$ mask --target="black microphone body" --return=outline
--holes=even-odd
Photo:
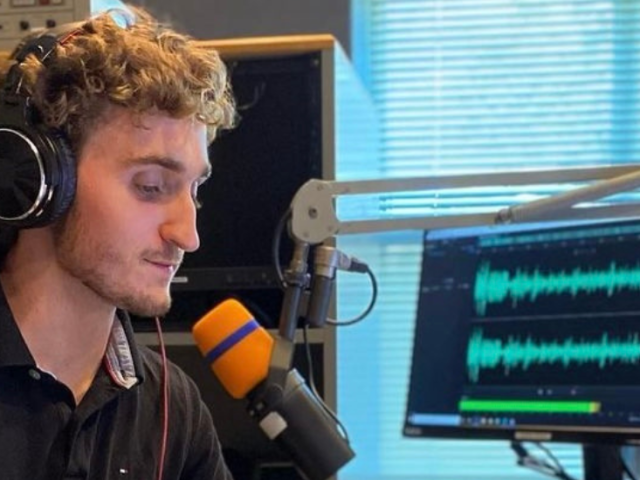
[[[319,397],[305,383],[301,376],[291,365],[295,343],[287,337],[291,334],[288,327],[284,329],[286,334],[273,337],[255,322],[251,313],[235,300],[227,300],[215,308],[196,323],[193,329],[196,343],[226,390],[235,398],[246,398],[248,412],[259,424],[264,433],[287,453],[302,476],[309,480],[325,480],[334,474],[355,455],[339,428],[339,422]],[[297,311],[297,306],[287,311]]]
[[[291,457],[301,474],[309,480],[326,480],[355,456],[353,451],[346,440],[338,430],[336,422],[327,412],[296,370],[292,369],[286,375],[284,384],[274,383],[267,381],[250,394],[249,413],[258,420],[260,426],[266,435],[280,445]]]

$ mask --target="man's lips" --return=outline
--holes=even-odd
[[[168,261],[164,260],[145,260],[149,263],[154,266],[168,271],[172,273],[176,272],[181,262]]]

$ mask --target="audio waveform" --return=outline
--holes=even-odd
[[[569,294],[573,297],[582,292],[589,294],[599,292],[605,293],[609,297],[622,290],[640,291],[640,263],[630,266],[621,266],[612,261],[607,268],[600,269],[579,267],[568,270],[546,272],[539,268],[535,267],[531,270],[520,268],[516,269],[513,273],[508,270],[500,269],[493,270],[489,262],[483,262],[476,273],[474,291],[474,300],[476,313],[481,316],[485,314],[488,305],[494,303],[501,303],[510,297],[512,308],[517,307],[518,303],[525,299],[534,302],[541,296]]]
[[[467,356],[467,370],[470,380],[475,383],[479,381],[481,370],[502,367],[506,376],[514,369],[519,368],[525,371],[532,365],[560,365],[566,368],[573,364],[581,365],[591,363],[602,369],[613,364],[636,364],[640,362],[640,335],[632,332],[625,337],[611,337],[605,332],[597,339],[574,339],[570,337],[559,341],[547,341],[537,340],[528,335],[523,339],[519,336],[508,336],[506,340],[484,337],[482,328],[475,328],[472,333],[468,343]]]

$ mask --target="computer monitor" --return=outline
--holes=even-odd
[[[403,434],[410,437],[484,438],[539,441],[579,442],[586,445],[611,444],[635,444],[640,437],[640,219],[599,222],[553,223],[431,231],[425,233],[409,391]]]

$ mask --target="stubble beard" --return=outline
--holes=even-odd
[[[141,260],[135,257],[129,261],[107,244],[90,236],[82,226],[83,222],[81,215],[73,205],[68,214],[53,225],[54,243],[58,260],[61,267],[100,297],[116,307],[142,317],[153,317],[166,315],[171,306],[171,298],[169,292],[161,299],[144,291],[137,285],[128,285],[121,280],[128,277],[119,273],[136,267]]]

